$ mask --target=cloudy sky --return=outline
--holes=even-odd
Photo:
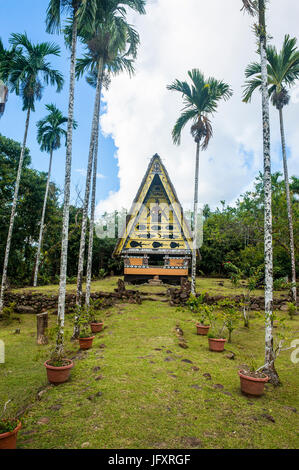
[[[261,97],[258,92],[251,105],[242,103],[242,86],[244,79],[244,70],[249,61],[256,60],[256,43],[251,28],[252,20],[240,12],[241,0],[212,0],[208,2],[197,0],[152,0],[148,2],[147,16],[134,16],[132,20],[140,32],[141,44],[136,65],[136,75],[132,80],[123,75],[114,79],[108,92],[104,93],[106,111],[101,120],[102,130],[107,135],[112,135],[117,148],[116,155],[120,188],[98,203],[98,211],[111,210],[117,207],[129,207],[151,156],[156,152],[160,155],[168,170],[182,204],[187,207],[192,203],[193,193],[195,146],[187,126],[179,147],[174,146],[171,139],[171,130],[179,114],[182,105],[180,93],[167,91],[166,86],[176,78],[184,81],[187,77],[187,71],[198,67],[205,75],[224,80],[232,86],[235,94],[231,100],[220,105],[218,113],[213,118],[214,136],[207,151],[201,154],[200,173],[200,200],[202,204],[207,203],[214,207],[222,200],[232,203],[238,195],[251,187],[252,182],[262,167]],[[280,47],[286,33],[298,37],[299,2],[295,0],[271,0],[268,14],[269,32],[273,37],[273,43]],[[299,138],[298,116],[299,104],[299,89],[293,91],[293,99],[285,114],[288,146],[290,174],[298,174],[299,166],[298,154]],[[280,138],[277,111],[271,108],[272,128],[272,152],[273,170],[281,170]]]
[[[251,29],[252,19],[240,12],[241,0],[147,0],[147,15],[134,15],[129,18],[140,33],[141,43],[136,64],[136,74],[131,80],[126,74],[113,79],[109,91],[104,91],[101,121],[102,133],[100,137],[97,196],[97,214],[123,207],[129,208],[152,155],[158,153],[164,161],[184,208],[191,206],[193,197],[195,145],[186,127],[180,147],[174,146],[171,139],[171,131],[182,106],[181,96],[165,88],[175,79],[187,80],[187,71],[197,67],[206,75],[225,80],[235,90],[232,100],[220,104],[218,112],[213,119],[214,136],[207,151],[201,153],[200,174],[200,202],[215,207],[223,200],[230,204],[242,193],[251,187],[255,177],[262,168],[261,98],[258,92],[251,105],[242,103],[242,87],[245,67],[251,60],[257,60],[255,39]],[[36,111],[32,116],[28,138],[33,168],[47,172],[48,160],[46,153],[41,153],[36,140],[36,121],[45,115],[45,104],[53,102],[66,114],[68,105],[69,55],[60,36],[45,33],[45,16],[48,0],[11,0],[7,2],[0,0],[1,38],[7,47],[10,33],[26,31],[32,41],[54,41],[61,46],[61,57],[51,59],[51,63],[65,74],[65,87],[59,95],[52,87],[45,88],[42,100],[36,104]],[[75,102],[75,118],[79,125],[74,134],[71,202],[79,204],[84,191],[94,93],[82,78],[76,85]],[[269,32],[273,37],[273,43],[280,48],[286,33],[298,37],[299,0],[271,0],[268,15]],[[299,142],[298,110],[299,106],[299,87],[292,92],[292,101],[285,114],[290,174],[299,174],[298,152]],[[25,113],[21,111],[20,98],[10,94],[5,113],[0,122],[0,133],[21,142],[24,131]],[[271,125],[273,171],[282,170],[280,139],[277,111],[271,106]],[[54,154],[52,179],[63,190],[65,153],[63,148]],[[82,47],[78,46],[78,56],[82,56]]]

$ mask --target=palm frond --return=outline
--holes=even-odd
[[[96,70],[96,64],[92,57],[88,54],[84,54],[82,58],[77,59],[76,66],[76,78],[78,79],[86,72]]]
[[[183,129],[187,123],[191,121],[196,119],[197,115],[197,113],[196,109],[192,109],[194,110],[189,110],[183,111],[179,118],[177,120],[173,128],[172,133],[172,137],[174,144],[179,145],[180,145],[181,139],[181,134]]]
[[[59,56],[60,52],[60,48],[54,43],[45,42],[38,44],[32,44],[26,33],[24,34],[11,34],[10,41],[13,47],[13,53],[9,61],[4,61],[3,67],[0,68],[5,76],[10,90],[21,96],[23,101],[23,110],[30,109],[34,111],[34,102],[41,99],[43,88],[49,83],[56,86],[58,93],[62,89],[64,81],[63,76],[58,70],[53,69],[47,59],[49,55]]]
[[[116,75],[122,72],[127,72],[131,78],[135,71],[134,64],[134,60],[130,59],[127,59],[126,56],[119,56],[114,58],[114,60],[107,64],[107,71],[113,75]]]
[[[262,84],[261,76],[247,81],[246,82],[244,86],[243,98],[243,102],[247,103],[251,101],[254,91],[258,88],[260,89]]]
[[[184,106],[182,113],[175,125],[172,134],[174,143],[180,144],[181,130],[189,120],[194,120],[191,130],[191,134],[199,144],[202,140],[201,149],[206,149],[212,135],[212,130],[211,123],[209,119],[209,115],[215,113],[219,100],[228,100],[232,95],[232,90],[230,86],[224,82],[215,79],[211,77],[206,80],[202,72],[197,69],[188,70],[188,75],[191,80],[191,88],[187,82],[176,80],[171,84],[167,86],[167,89],[177,91],[182,94]]]
[[[267,46],[267,57],[268,63],[267,67],[268,77],[268,89],[273,105],[279,109],[289,103],[289,95],[286,88],[294,85],[299,78],[299,52],[296,46],[297,42],[296,38],[292,38],[288,35],[285,35],[283,45],[281,51],[278,52],[275,46],[271,45]],[[261,89],[261,65],[257,63],[253,63],[248,65],[245,71],[246,78],[252,78],[252,80],[248,80],[245,82],[244,101],[248,103],[251,99],[253,93],[257,88]]]
[[[68,118],[62,114],[62,112],[53,104],[47,104],[46,109],[50,112],[46,116],[37,122],[37,140],[40,145],[42,151],[50,152],[57,149],[61,147],[61,138],[63,137],[66,143],[67,132],[65,128],[68,121]],[[77,123],[74,120],[73,125],[74,130],[77,126]]]
[[[258,10],[258,2],[255,0],[242,0],[242,6],[241,11],[244,11],[248,13],[252,16],[254,16],[257,14]]]
[[[173,91],[177,91],[190,98],[192,97],[191,89],[188,83],[184,81],[176,80],[172,83],[173,84],[167,85],[167,89]]]
[[[46,31],[49,33],[58,33],[60,32],[61,24],[61,9],[62,7],[61,0],[50,0],[46,13]]]

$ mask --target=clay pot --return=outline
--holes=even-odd
[[[93,338],[94,340],[95,336],[90,336],[92,337],[80,338],[79,339],[80,349],[87,350],[85,349],[90,349],[92,346]]]
[[[97,333],[101,331],[102,331],[103,327],[103,322],[93,322],[89,325],[91,325],[91,329],[93,333]]]
[[[21,422],[19,422],[17,426],[13,431],[0,434],[0,449],[16,449],[17,434],[18,432],[21,428]]]
[[[224,346],[226,341],[226,339],[220,339],[212,338],[208,338],[209,343],[209,347],[210,351],[221,352],[224,350]]]
[[[197,335],[207,335],[210,327],[210,325],[206,326],[198,323],[196,324],[197,330]]]
[[[264,385],[269,381],[269,377],[267,376],[263,378],[257,378],[245,375],[240,371],[238,371],[240,378],[241,392],[247,395],[257,396],[261,396],[263,394],[264,390]]]
[[[47,371],[47,377],[49,382],[54,384],[58,384],[66,382],[69,378],[71,369],[73,367],[73,363],[70,359],[66,359],[69,363],[68,365],[59,367],[53,366],[48,364],[49,360],[44,363],[45,366]]]

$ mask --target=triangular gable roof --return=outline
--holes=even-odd
[[[161,253],[178,255],[191,253],[192,235],[184,216],[182,207],[179,201],[174,187],[169,177],[168,173],[159,156],[156,153],[151,159],[147,169],[133,202],[126,225],[123,232],[116,245],[113,256],[117,255],[135,253]],[[162,220],[154,222],[151,213],[155,211],[155,204],[162,216]],[[170,215],[172,222],[167,224],[167,216],[164,217],[165,211]]]

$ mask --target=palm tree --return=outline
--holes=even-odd
[[[49,187],[52,163],[53,152],[61,147],[61,140],[64,136],[65,140],[67,135],[64,125],[68,120],[54,104],[47,104],[46,109],[50,112],[44,118],[38,121],[37,126],[38,133],[37,134],[37,140],[40,145],[41,151],[46,151],[49,155],[49,166],[44,200],[40,225],[39,239],[37,251],[34,275],[33,286],[36,287],[37,283],[38,274],[43,235],[45,214]],[[75,122],[73,127],[76,127]]]
[[[19,189],[22,168],[30,118],[30,113],[35,111],[35,101],[41,99],[42,95],[43,86],[49,84],[56,85],[58,93],[62,88],[64,80],[60,72],[51,68],[50,63],[46,60],[49,55],[59,56],[60,52],[60,48],[55,44],[46,42],[34,45],[31,43],[26,34],[11,34],[10,43],[17,49],[11,60],[4,60],[0,66],[0,74],[8,85],[11,91],[21,96],[23,103],[23,111],[27,111],[24,136],[19,162],[11,213],[3,267],[0,300],[0,312],[2,311],[7,278],[7,271],[11,241]]]
[[[172,132],[173,143],[180,145],[182,130],[187,123],[192,122],[191,130],[191,134],[195,141],[196,145],[195,174],[194,201],[193,247],[192,248],[192,273],[191,292],[195,296],[196,288],[196,240],[198,224],[198,186],[199,164],[199,154],[200,150],[206,150],[213,133],[210,117],[217,109],[218,103],[221,99],[228,100],[232,95],[232,89],[225,83],[212,78],[205,79],[204,75],[197,69],[193,69],[192,71],[188,71],[188,75],[192,82],[191,86],[185,81],[176,80],[170,85],[166,89],[178,91],[182,94],[184,106],[181,114],[176,122]]]
[[[276,47],[272,46],[267,46],[268,70],[268,87],[269,95],[273,104],[279,112],[281,138],[283,161],[287,206],[289,230],[291,263],[292,281],[292,301],[296,304],[297,300],[296,283],[296,272],[294,242],[293,223],[292,211],[288,172],[284,126],[283,111],[284,106],[288,105],[290,100],[290,96],[287,88],[295,85],[296,81],[299,77],[299,51],[296,45],[298,39],[285,35],[284,42],[281,51],[277,51]],[[254,91],[261,88],[261,67],[259,63],[252,63],[246,68],[245,75],[247,79],[244,92],[244,102],[250,102]]]
[[[67,265],[68,238],[69,218],[70,194],[72,154],[72,135],[74,116],[75,67],[76,65],[76,51],[78,26],[84,23],[88,24],[93,22],[97,4],[97,0],[50,0],[47,11],[46,23],[48,32],[52,33],[57,32],[61,32],[61,16],[64,14],[71,18],[71,26],[72,30],[71,39],[70,81],[69,92],[68,117],[67,132],[66,156],[65,171],[64,196],[63,212],[61,257],[60,268],[60,277],[58,307],[58,329],[55,352],[59,358],[63,355],[64,320]]]
[[[273,257],[272,230],[272,197],[271,174],[270,133],[269,104],[268,82],[267,41],[266,18],[265,14],[267,0],[242,0],[243,7],[250,15],[258,17],[258,23],[255,28],[256,33],[259,41],[259,49],[261,69],[262,116],[263,130],[263,150],[264,172],[264,248],[265,270],[265,364],[263,370],[268,375],[271,382],[275,385],[279,385],[279,378],[274,365],[275,357],[273,343]]]
[[[134,70],[132,61],[136,56],[139,39],[139,35],[126,21],[126,6],[141,13],[144,13],[144,0],[126,1],[120,2],[113,0],[106,0],[97,11],[96,19],[92,28],[88,27],[83,27],[79,33],[88,50],[84,57],[77,62],[77,74],[78,78],[88,69],[96,78],[96,89],[89,150],[83,211],[79,254],[77,284],[77,292],[76,299],[77,305],[81,305],[82,297],[82,289],[85,243],[92,168],[92,160],[98,156],[94,149],[99,145],[95,141],[98,133],[101,97],[101,91],[105,72],[109,74],[116,74],[125,70],[131,74]],[[77,337],[79,333],[79,329],[76,320],[73,337]],[[87,288],[87,304],[89,301],[90,285]],[[89,256],[92,257],[92,248],[89,247]],[[91,272],[89,272],[88,279],[90,283]],[[91,269],[91,259],[88,268]],[[95,198],[95,189],[93,192]]]
[[[99,124],[99,119],[97,122],[97,126],[94,145],[93,165],[92,174],[92,190],[91,199],[90,220],[89,229],[88,252],[87,258],[86,279],[86,285],[85,304],[89,307],[90,301],[90,294],[92,271],[92,258],[93,250],[94,228],[95,216],[96,194],[97,173],[98,153]],[[86,80],[92,87],[96,88],[97,80],[97,74],[96,70],[95,70],[87,75]],[[110,78],[108,74],[104,73],[102,81],[102,86],[108,89],[110,82]]]

